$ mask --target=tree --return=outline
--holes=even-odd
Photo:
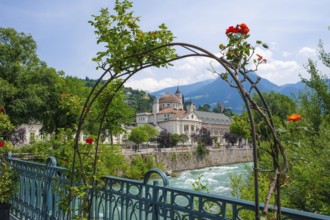
[[[233,116],[234,114],[231,108],[225,108],[223,112],[223,114],[229,117]]]
[[[189,138],[187,134],[180,134],[179,137],[179,142],[183,142],[181,143],[183,144],[189,140]]]
[[[211,146],[213,144],[213,140],[211,136],[210,132],[207,128],[203,127],[199,130],[198,134],[195,133],[191,135],[191,138],[195,141],[204,145],[205,146]]]
[[[127,96],[126,101],[130,107],[134,108],[135,112],[136,113],[145,112],[149,112],[151,111],[151,107],[155,98],[155,97],[149,94],[144,91],[140,90],[136,90],[131,88],[126,88],[125,86],[124,91],[124,92],[126,95]]]
[[[310,79],[302,79],[306,85],[306,89],[299,95],[298,110],[302,117],[298,123],[288,123],[287,133],[285,137],[288,142],[288,156],[292,165],[290,174],[290,178],[287,182],[287,186],[284,192],[287,196],[290,207],[323,214],[330,215],[330,171],[329,173],[330,141],[330,101],[329,74],[324,74],[318,70],[316,63],[309,59],[306,67],[307,71],[310,75]],[[325,66],[328,71],[330,67],[330,53],[325,52],[321,41],[319,44],[319,58]]]
[[[106,109],[106,113],[102,120],[103,125],[101,130],[102,136],[102,140],[104,140],[106,136],[110,137],[110,144],[114,143],[112,137],[120,134],[126,131],[124,126],[128,125],[134,121],[134,111],[128,104],[125,100],[126,96],[123,89],[120,85],[122,80],[117,80],[108,84],[89,111],[88,120],[89,133],[94,133],[99,129],[95,126],[98,126],[98,123],[93,123],[100,119],[102,114],[104,113],[104,109]],[[111,103],[107,109],[105,105],[110,101],[111,99]],[[115,91],[117,93],[114,95]]]
[[[43,124],[43,130],[49,133],[56,132],[60,128],[73,128],[76,126],[77,116],[80,109],[76,108],[79,101],[79,97],[85,94],[77,89],[82,88],[76,79],[64,77],[64,73],[48,67],[45,62],[41,61],[38,57],[36,51],[37,45],[32,36],[17,32],[11,28],[0,28],[0,104],[9,117],[12,124],[16,126],[26,123],[39,122]]]
[[[239,142],[239,146],[241,146],[241,143],[242,139],[247,139],[250,135],[250,129],[249,125],[248,116],[246,113],[244,113],[240,116],[236,115],[234,115],[232,119],[233,119],[230,125],[230,133],[232,134],[236,134],[238,138]]]
[[[224,134],[224,139],[233,146],[234,146],[235,142],[236,144],[238,140],[238,135],[233,133],[227,132]]]
[[[164,130],[162,131],[161,131],[157,137],[157,142],[158,142],[160,147],[163,148],[167,148],[172,147],[172,138],[170,133]]]
[[[330,145],[330,104],[329,106],[330,95],[329,80],[326,74],[322,74],[318,69],[315,62],[308,60],[307,71],[310,75],[310,79],[301,79],[306,84],[306,88],[301,92],[297,98],[296,103],[289,98],[278,94],[266,94],[265,96],[271,108],[277,127],[278,134],[285,145],[288,161],[290,161],[290,167],[288,175],[281,179],[282,191],[281,203],[287,207],[326,215],[330,215],[330,173],[329,169]],[[249,180],[241,186],[239,191],[241,199],[250,199],[254,196],[251,190],[251,185],[253,178],[252,170],[248,178]],[[269,142],[264,138],[260,140],[262,148],[258,156],[262,158],[261,168],[268,167],[271,160],[265,149]],[[329,71],[330,54],[324,51],[322,43],[319,47],[321,61]],[[260,195],[266,195],[262,186],[269,182],[269,176],[265,174],[259,176],[264,180],[259,182],[261,183],[259,190]],[[297,113],[301,114],[301,119],[296,121],[287,121],[287,117],[293,113]],[[265,136],[265,132],[262,133]]]
[[[50,81],[57,77],[56,73],[53,69],[49,69],[44,62],[40,61],[36,53],[37,45],[31,36],[28,36],[23,33],[17,33],[13,28],[0,28],[0,90],[1,98],[0,102],[5,110],[14,126],[15,126],[35,120],[40,122],[41,116],[40,114],[46,105],[44,98],[50,88]]]
[[[211,108],[212,107],[208,104],[203,104],[205,105],[201,105],[198,110],[201,111],[209,112]]]
[[[177,146],[177,145],[180,140],[180,135],[175,133],[173,134],[171,134],[171,138],[172,142],[171,143],[171,147],[173,147]]]
[[[132,129],[130,134],[128,138],[128,140],[133,142],[137,145],[138,150],[141,143],[149,141],[150,139],[156,137],[157,133],[157,130],[148,125],[143,125],[145,126],[138,126]]]

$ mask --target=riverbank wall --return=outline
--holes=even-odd
[[[239,163],[249,162],[253,161],[253,154],[252,149],[234,148],[229,149],[209,149],[207,154],[202,154],[198,153],[196,149],[187,151],[174,151],[166,152],[168,151],[148,152],[140,155],[143,157],[147,157],[151,156],[159,163],[165,166],[165,169],[170,172],[174,172],[179,171],[196,169],[208,167],[226,165],[230,164]]]

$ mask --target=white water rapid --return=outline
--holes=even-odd
[[[252,167],[253,163],[239,163],[241,164],[226,165],[222,166],[205,168],[201,169],[184,171],[179,173],[177,177],[169,177],[170,186],[187,189],[193,189],[192,183],[196,181],[198,177],[202,175],[201,180],[202,184],[207,184],[207,188],[209,189],[210,193],[223,196],[231,196],[230,179],[230,174],[237,174],[237,175],[241,174],[243,175],[247,173],[246,167]]]

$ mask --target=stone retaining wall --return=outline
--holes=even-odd
[[[253,161],[253,156],[252,149],[232,148],[234,149],[210,149],[208,154],[203,156],[197,154],[196,149],[195,150],[171,152],[153,152],[142,154],[142,156],[152,156],[157,162],[161,162],[165,167],[169,171],[176,171],[189,170],[207,167],[225,165],[229,164],[249,162]]]

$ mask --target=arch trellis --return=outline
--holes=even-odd
[[[211,59],[225,69],[225,73],[220,73],[212,67],[215,72],[232,87],[237,90],[244,102],[249,119],[253,152],[254,189],[255,191],[255,211],[256,219],[260,219],[259,202],[259,195],[258,191],[259,187],[258,176],[260,172],[273,172],[273,180],[270,185],[269,193],[265,202],[264,214],[267,214],[268,206],[271,196],[275,191],[275,209],[277,214],[277,218],[280,219],[281,206],[280,199],[280,177],[286,173],[287,169],[287,160],[279,137],[276,132],[274,123],[270,109],[262,93],[257,86],[260,79],[254,80],[248,74],[253,70],[247,70],[244,68],[237,68],[223,57],[218,57],[212,53],[200,47],[190,44],[180,43],[168,43],[127,57],[124,59],[136,59],[138,64],[124,67],[120,65],[120,71],[114,71],[113,66],[101,65],[104,72],[96,82],[87,98],[79,119],[74,145],[74,157],[72,165],[72,173],[70,181],[71,187],[74,183],[74,170],[79,169],[82,174],[84,184],[88,184],[87,175],[94,176],[97,171],[97,159],[99,152],[99,142],[104,120],[108,109],[117,93],[127,80],[140,71],[150,67],[160,67],[175,61],[190,57],[203,57]],[[98,131],[95,146],[93,170],[91,174],[86,173],[82,166],[84,162],[81,159],[81,153],[79,147],[79,136],[84,126],[84,122],[87,116],[89,110],[97,98],[111,82],[121,78],[121,82],[117,84],[115,90],[106,103],[104,103],[104,107],[98,118]],[[270,131],[271,138],[273,143],[269,152],[273,160],[273,170],[269,171],[263,171],[258,168],[258,151],[260,147],[259,137],[256,128],[254,113],[255,111],[262,119]],[[181,55],[166,59],[158,59],[155,52],[166,48],[180,49],[186,52]],[[260,98],[262,105],[260,106],[257,102],[252,99],[251,93],[255,93]],[[96,182],[93,178],[91,181],[92,188],[91,193],[92,198]],[[229,77],[223,77],[227,73]],[[81,167],[75,167],[77,163]],[[70,197],[72,192],[69,190]]]

